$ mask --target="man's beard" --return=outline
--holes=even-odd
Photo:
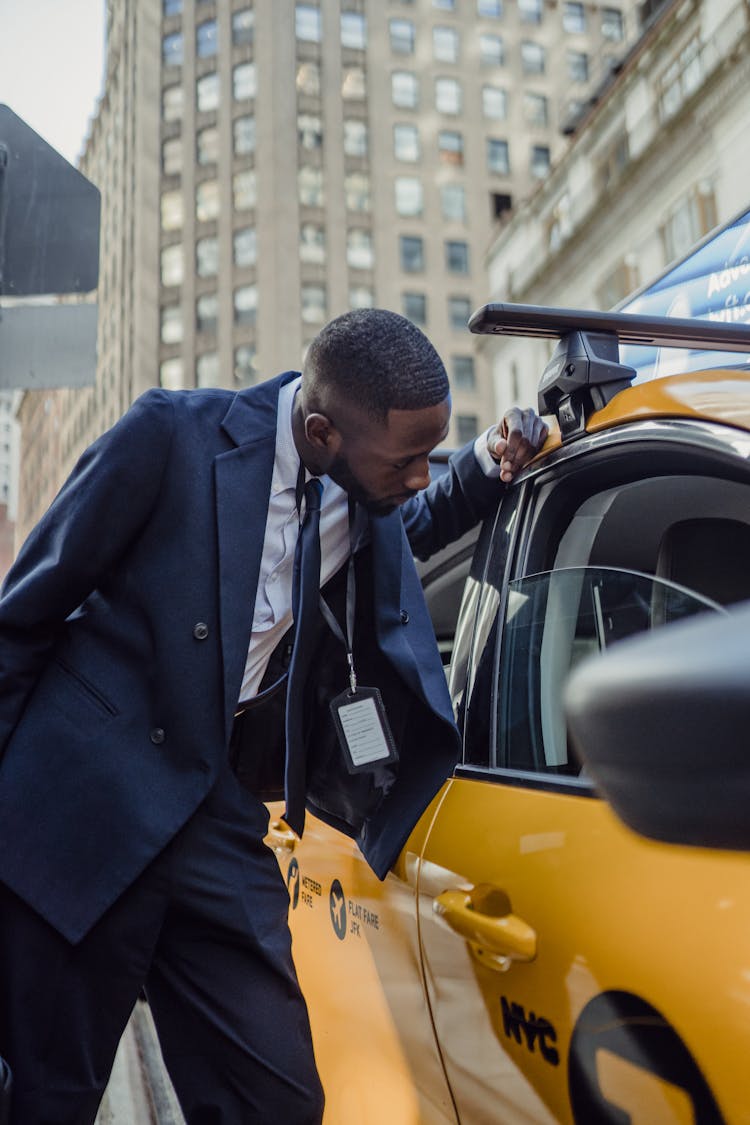
[[[367,492],[352,470],[347,459],[339,454],[333,461],[328,470],[328,476],[345,491],[350,498],[361,505],[372,515],[383,516],[392,513],[400,505],[389,499],[377,499]]]

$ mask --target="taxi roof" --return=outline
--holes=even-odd
[[[587,421],[586,432],[591,434],[636,421],[670,418],[686,418],[729,425],[750,432],[750,369],[730,367],[704,370],[669,376],[637,384],[622,390],[601,409],[592,414]],[[546,456],[562,444],[559,428],[553,418],[550,435],[540,456]]]

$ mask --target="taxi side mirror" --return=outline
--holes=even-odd
[[[750,848],[750,601],[725,616],[704,615],[662,628],[655,633],[621,642],[604,655],[587,658],[572,673],[565,688],[565,710],[572,742],[595,786],[625,824],[646,837],[671,843],[739,850]]]

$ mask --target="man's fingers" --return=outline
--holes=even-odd
[[[490,451],[501,466],[501,479],[506,482],[512,479],[516,472],[533,458],[547,438],[548,427],[533,409],[524,409],[514,407],[507,411],[501,423],[492,433],[489,443]]]

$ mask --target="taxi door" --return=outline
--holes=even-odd
[[[746,855],[661,844],[637,836],[619,822],[570,756],[560,694],[567,671],[580,657],[662,620],[716,610],[700,594],[692,594],[653,576],[658,567],[645,557],[648,539],[663,540],[663,528],[633,536],[631,507],[665,526],[702,503],[715,514],[722,503],[748,504],[748,485],[714,481],[710,473],[685,480],[683,463],[672,448],[660,469],[666,475],[646,485],[639,478],[644,465],[658,478],[658,450],[650,456],[636,441],[629,456],[594,462],[586,479],[598,488],[565,486],[564,503],[550,508],[561,469],[512,490],[501,510],[480,589],[467,589],[466,604],[480,606],[459,625],[459,648],[467,631],[472,654],[462,697],[456,696],[465,736],[464,761],[446,788],[424,843],[418,879],[420,937],[429,1005],[461,1123],[483,1125],[561,1122],[566,1125],[716,1125],[717,1122],[750,1123],[746,1047],[750,1043],[750,864]],[[535,553],[529,538],[536,527],[544,545]]]

